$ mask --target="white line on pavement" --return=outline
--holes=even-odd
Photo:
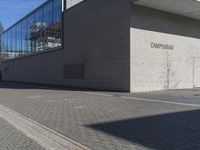
[[[200,104],[192,104],[181,102],[175,102],[162,100],[150,99],[141,98],[135,97],[121,96],[119,97],[126,99],[131,99],[139,101],[154,102],[160,103],[171,104],[177,105],[188,106],[196,107],[200,107]],[[104,94],[89,92],[81,92],[79,93],[91,95],[102,96],[112,97],[115,95],[108,94]]]
[[[112,97],[114,95],[107,94],[97,93],[93,92],[95,93],[91,92],[78,92],[82,94],[94,95],[99,96],[103,96]]]
[[[36,99],[44,97],[42,96],[28,96],[24,98],[28,99]]]
[[[122,98],[127,99],[131,99],[139,101],[153,102],[162,103],[171,104],[180,105],[189,106],[196,107],[200,107],[200,105],[198,104],[193,104],[178,102],[174,102],[161,100],[147,99],[134,97],[130,97],[122,96]]]
[[[2,105],[0,105],[0,118],[1,118],[9,123],[17,129],[36,142],[40,145],[47,150],[90,150],[90,149],[73,140],[62,135],[53,130],[46,127],[47,126],[42,125],[39,123],[26,117],[25,116],[14,111]]]

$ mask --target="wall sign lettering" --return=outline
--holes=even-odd
[[[151,42],[151,46],[150,44],[151,48],[158,49],[172,50],[174,50],[174,45],[165,44],[161,43],[157,43]]]

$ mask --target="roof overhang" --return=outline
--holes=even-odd
[[[133,0],[133,3],[138,5],[147,7],[157,9],[163,11],[164,11],[185,16],[192,18],[199,19],[200,21],[200,2],[197,1],[199,0]]]

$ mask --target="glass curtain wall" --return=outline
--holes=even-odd
[[[28,52],[26,53],[31,53],[35,52],[35,42],[36,44],[35,38],[35,34],[34,30],[35,26],[35,14],[33,14],[27,18],[27,22],[28,28],[27,27],[25,33],[25,37],[26,41],[25,39],[26,44],[28,44],[26,50],[24,50]]]
[[[28,15],[26,17],[3,33],[1,39],[2,49],[1,53],[4,60],[15,58],[19,56],[28,55],[39,52],[52,49],[58,48],[62,46],[62,0],[50,0],[44,4],[34,11]]]

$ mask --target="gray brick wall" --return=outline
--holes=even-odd
[[[37,55],[24,58],[22,58],[12,61],[4,63],[3,64],[3,77],[2,75],[3,80],[8,81],[24,82],[31,83],[50,84],[59,85],[57,84],[62,84],[62,80],[63,76],[62,77],[63,72],[62,67],[63,61],[62,56],[63,58],[63,50],[56,50],[58,51],[54,51]]]
[[[122,0],[88,0],[79,6],[71,9],[65,14],[65,43],[64,60],[65,64],[84,64],[85,74],[84,73],[85,83],[90,87],[95,87],[104,89],[123,90],[129,90],[130,86],[130,27],[130,1],[128,0],[120,1]]]

